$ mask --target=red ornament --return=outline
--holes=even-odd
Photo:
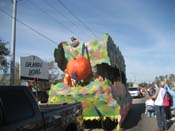
[[[71,77],[72,78],[76,80],[83,80],[90,74],[91,70],[90,62],[84,57],[82,56],[78,56],[78,57],[70,59],[67,64],[66,69],[66,71]]]

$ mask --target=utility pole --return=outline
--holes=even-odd
[[[15,49],[16,45],[15,47],[16,39],[16,13],[17,11],[16,6],[16,2],[18,1],[14,0],[13,1],[13,8],[12,23],[12,29],[11,44],[11,58],[10,73],[10,83],[11,85],[15,83],[14,79],[15,77]]]

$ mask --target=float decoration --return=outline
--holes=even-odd
[[[61,70],[65,72],[64,82],[60,82],[56,84],[51,86],[51,89],[49,93],[49,103],[62,103],[64,102],[71,103],[79,101],[82,103],[83,109],[83,116],[84,120],[99,120],[109,118],[112,120],[117,118],[120,127],[121,124],[127,114],[131,104],[131,98],[129,94],[125,85],[126,81],[125,70],[125,62],[123,57],[118,47],[114,43],[111,37],[107,34],[105,34],[102,41],[97,41],[86,43],[86,45],[82,44],[77,44],[73,46],[72,44],[66,44],[63,42],[56,48],[54,52],[55,60],[58,66]],[[104,78],[100,80],[96,78],[95,81],[92,76],[92,72],[91,67],[96,67],[96,72],[94,73],[101,77]],[[83,80],[83,84],[79,81]],[[86,53],[83,52],[86,48]]]
[[[74,79],[77,80],[83,80],[88,77],[88,76],[91,72],[91,68],[90,63],[86,58],[82,56],[77,56],[79,57],[71,58],[68,62],[66,68],[66,73]]]

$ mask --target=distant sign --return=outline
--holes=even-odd
[[[138,83],[134,82],[133,85],[133,87],[139,87]]]
[[[36,56],[29,56],[25,57],[20,57],[20,74],[19,72],[21,79],[35,79],[44,80],[48,80],[48,75],[49,77],[48,70],[48,64],[38,57]]]

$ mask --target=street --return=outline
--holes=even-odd
[[[122,127],[121,131],[155,131],[155,130],[157,127],[156,119],[154,118],[147,118],[144,113],[145,111],[145,106],[144,101],[145,103],[145,98],[140,98],[142,99],[133,99],[133,104],[131,109],[122,126]],[[175,121],[170,121],[169,124],[170,127],[168,131],[175,131]],[[90,131],[104,131],[104,130],[99,127],[100,128],[95,128]],[[89,131],[88,129],[85,129],[85,131]]]

